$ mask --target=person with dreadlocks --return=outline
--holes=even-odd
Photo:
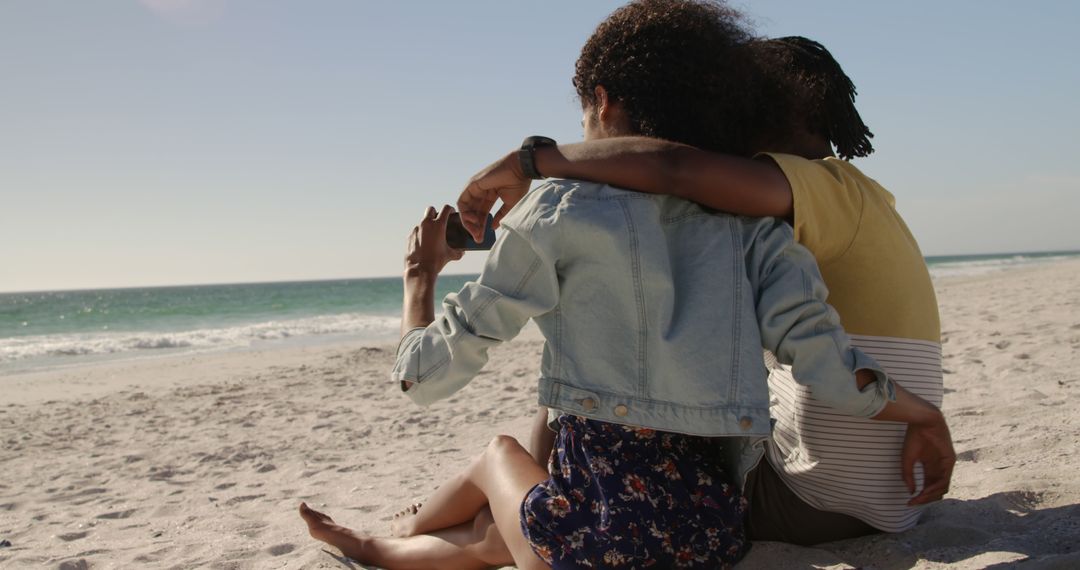
[[[753,42],[753,54],[759,69],[756,95],[760,103],[754,147],[761,152],[752,158],[713,153],[658,138],[623,137],[530,149],[532,175],[526,175],[516,150],[472,177],[457,205],[468,228],[477,234],[483,217],[502,199],[496,223],[527,193],[532,178],[560,177],[590,180],[648,193],[675,195],[718,210],[749,216],[774,216],[792,224],[796,240],[813,252],[829,291],[828,302],[835,307],[854,344],[879,361],[897,384],[940,408],[943,393],[939,317],[934,290],[919,246],[896,209],[894,196],[848,161],[872,153],[871,134],[854,106],[855,86],[822,44],[798,36]],[[897,532],[912,528],[919,519],[919,506],[940,499],[948,490],[955,457],[947,425],[939,411],[936,423],[920,426],[877,422],[842,415],[795,382],[790,371],[765,354],[771,369],[769,384],[774,403],[770,411],[775,423],[764,460],[748,475],[745,490],[750,502],[748,529],[751,540],[776,540],[808,545],[884,531]],[[539,460],[547,455],[552,438],[543,409],[533,427],[531,450]]]

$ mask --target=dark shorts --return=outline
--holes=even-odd
[[[880,533],[881,531],[852,516],[816,509],[797,496],[780,478],[765,457],[748,475],[745,492],[750,505],[747,527],[749,538],[753,541],[765,540],[785,542],[805,546]]]
[[[746,503],[717,461],[715,440],[595,421],[565,414],[558,419],[560,428],[549,463],[550,478],[533,487],[521,506],[521,527],[533,550],[555,570],[574,568],[724,568],[739,560],[749,548],[744,532]]]

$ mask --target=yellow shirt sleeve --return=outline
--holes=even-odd
[[[863,189],[857,180],[829,160],[809,160],[798,156],[776,153],[762,153],[774,161],[783,171],[791,186],[793,198],[795,240],[813,252],[819,263],[823,264],[844,254],[851,246],[858,232],[863,215],[864,201]]]

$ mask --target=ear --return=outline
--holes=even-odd
[[[595,103],[594,107],[596,110],[598,119],[603,120],[607,118],[607,114],[611,109],[609,102],[608,94],[606,90],[603,86],[599,85],[594,88]]]

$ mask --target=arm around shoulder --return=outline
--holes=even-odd
[[[678,143],[642,137],[619,137],[544,148],[536,151],[537,167],[546,176],[587,180],[647,193],[674,195],[714,209],[749,216],[768,216],[789,219],[792,213],[792,191],[784,172],[771,159],[756,160],[706,151]]]

